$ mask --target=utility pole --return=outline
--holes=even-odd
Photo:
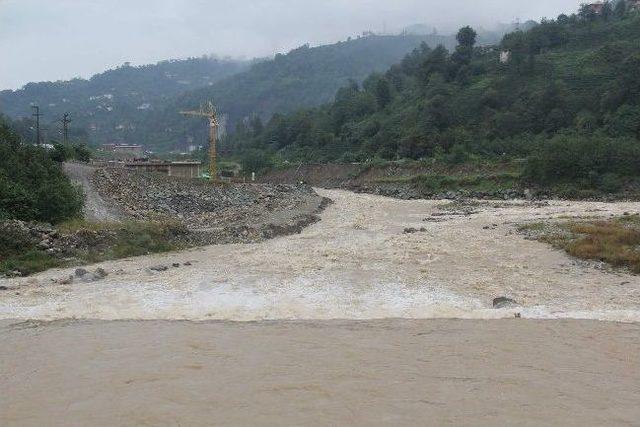
[[[70,115],[67,111],[67,113],[64,113],[62,121],[61,121],[63,125],[63,141],[64,145],[68,145],[69,143],[69,125],[71,122],[70,117],[69,119]]]
[[[40,130],[40,118],[42,115],[40,112],[39,106],[35,105],[31,107],[34,111],[32,115],[34,117],[36,117],[36,145],[40,145],[41,141]]]

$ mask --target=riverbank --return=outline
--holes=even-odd
[[[25,276],[54,267],[80,266],[92,263],[215,244],[254,243],[280,236],[298,233],[317,220],[329,201],[316,194],[311,187],[303,185],[235,184],[216,184],[200,180],[191,180],[113,168],[96,168],[85,164],[67,163],[64,169],[74,183],[81,186],[85,197],[84,220],[78,219],[55,225],[0,220],[0,274],[12,277]]]
[[[304,182],[315,187],[346,190],[362,193],[374,194],[406,200],[419,199],[469,199],[504,200],[525,198],[535,200],[558,199],[592,201],[617,201],[640,200],[640,182],[633,180],[622,181],[613,189],[602,184],[579,182],[554,183],[547,186],[534,185],[523,178],[525,162],[516,160],[480,160],[458,164],[454,164],[432,161],[415,161],[406,160],[379,162],[327,164],[303,164],[271,170],[259,177],[260,182],[269,183],[290,184]]]

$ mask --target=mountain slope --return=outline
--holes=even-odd
[[[471,157],[529,158],[527,175],[540,183],[561,180],[613,188],[617,178],[640,175],[640,163],[635,160],[640,153],[640,13],[629,12],[623,16],[560,15],[557,20],[546,21],[526,32],[507,34],[498,49],[474,48],[475,37],[469,28],[459,34],[459,45],[453,55],[441,49],[418,49],[382,76],[373,76],[361,87],[353,85],[340,89],[334,102],[313,110],[302,110],[285,117],[275,117],[262,129],[250,129],[226,142],[241,154],[257,149],[287,160],[319,161],[414,158],[447,159],[452,162],[464,162]],[[510,61],[501,64],[500,51],[510,51]]]
[[[31,104],[39,105],[43,114],[43,126],[49,139],[59,139],[57,122],[65,112],[70,112],[73,120],[72,128],[83,132],[76,132],[77,137],[90,136],[92,142],[99,143],[115,140],[134,142],[138,138],[140,125],[149,117],[151,112],[172,97],[188,90],[206,86],[244,70],[249,66],[248,62],[201,57],[182,60],[163,61],[153,65],[134,67],[127,65],[93,76],[90,80],[78,79],[68,81],[29,83],[19,90],[0,92],[0,111],[15,119],[31,116]]]
[[[337,89],[351,80],[362,81],[370,72],[383,71],[424,41],[433,46],[440,44],[451,47],[456,43],[452,36],[408,36],[370,36],[326,46],[314,47],[303,46],[284,55],[280,53],[272,60],[254,64],[248,71],[236,75],[205,88],[192,91],[176,97],[163,111],[157,112],[148,122],[146,143],[151,146],[169,148],[187,140],[206,141],[205,128],[201,120],[189,120],[177,115],[178,111],[187,108],[195,108],[203,102],[213,99],[221,113],[227,116],[227,129],[233,131],[237,123],[256,115],[266,120],[276,113],[286,113],[299,108],[316,106],[331,100]]]

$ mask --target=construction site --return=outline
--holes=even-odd
[[[103,145],[100,150],[108,155],[107,159],[92,161],[93,165],[97,167],[104,167],[121,168],[137,172],[156,173],[178,178],[193,179],[206,179],[215,182],[220,181],[217,166],[217,148],[219,124],[218,115],[215,108],[211,102],[206,102],[198,110],[180,111],[183,116],[206,118],[208,127],[208,155],[209,165],[206,169],[201,161],[176,161],[156,159],[151,153],[147,153],[142,145],[112,143]],[[235,175],[227,173],[225,177],[227,182]]]

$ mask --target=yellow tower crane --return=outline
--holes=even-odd
[[[218,180],[217,171],[217,150],[216,145],[218,137],[218,133],[219,123],[216,110],[212,102],[208,102],[200,106],[200,110],[194,111],[180,111],[180,114],[187,116],[205,117],[209,119],[209,145],[210,169],[209,171],[211,180],[216,181]]]

